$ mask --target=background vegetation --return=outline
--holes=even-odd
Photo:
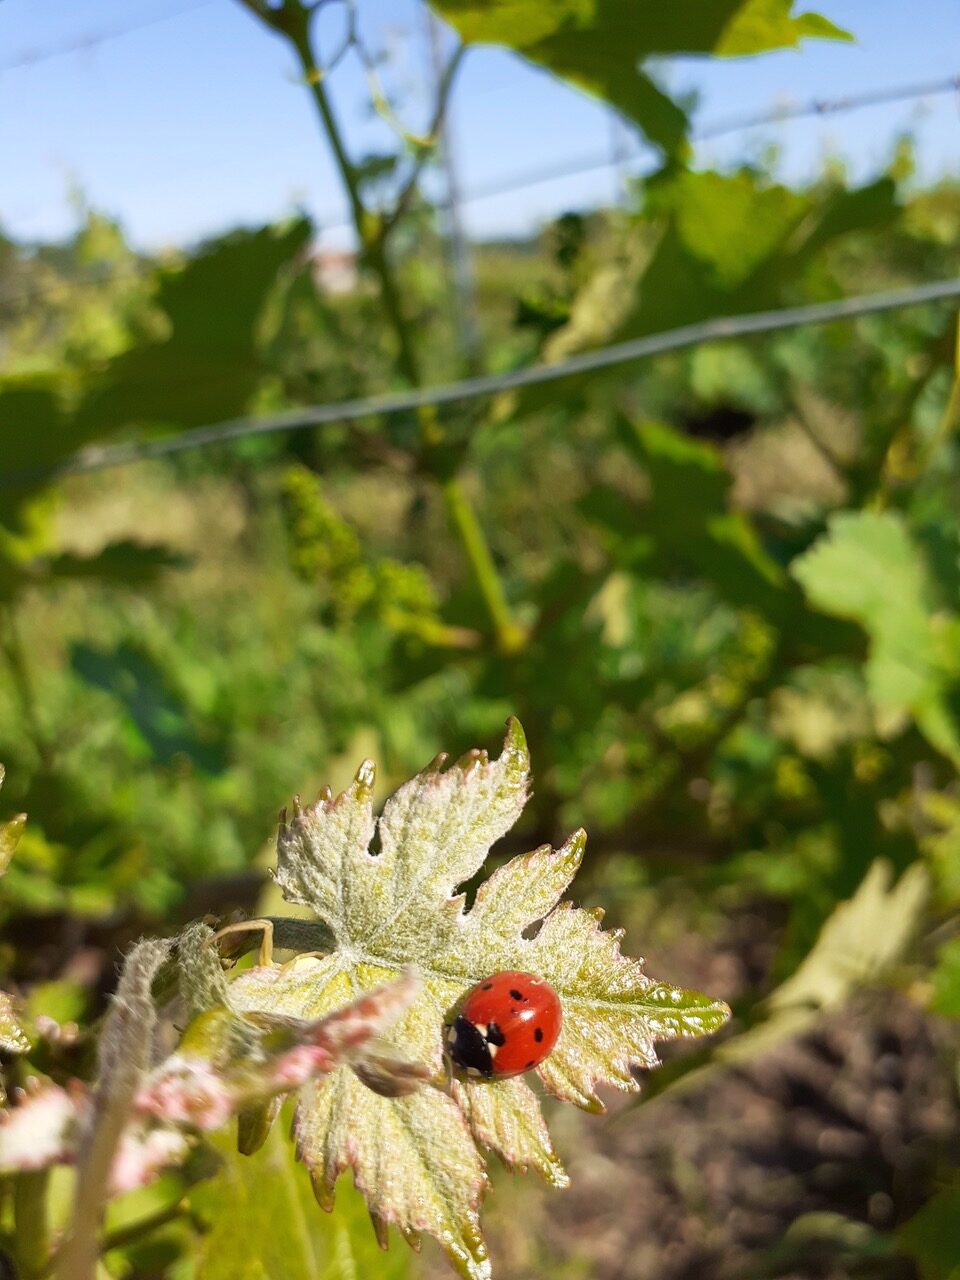
[[[956,1019],[960,1016],[960,466],[955,315],[943,304],[726,342],[491,399],[259,437],[56,481],[41,474],[95,441],[162,438],[217,420],[451,379],[482,367],[496,372],[711,318],[876,291],[955,275],[960,234],[960,186],[916,187],[906,142],[871,183],[854,188],[837,165],[802,190],[782,186],[772,163],[719,174],[686,167],[682,112],[638,94],[595,18],[602,76],[574,68],[559,35],[534,46],[464,4],[440,5],[465,37],[499,40],[606,96],[664,147],[664,166],[618,209],[561,217],[533,242],[475,247],[477,357],[460,347],[443,241],[416,183],[431,148],[399,140],[396,156],[343,162],[361,245],[361,276],[344,294],[323,289],[305,221],[233,234],[158,262],[133,252],[111,220],[89,209],[69,244],[0,243],[0,743],[4,813],[31,817],[0,891],[3,967],[19,997],[33,1047],[8,1073],[83,1074],[120,947],[203,914],[260,909],[274,813],[290,794],[344,783],[363,755],[380,761],[383,794],[441,750],[497,743],[507,714],[518,714],[529,734],[537,787],[521,838],[528,848],[587,826],[586,887],[656,970],[730,1000],[736,1015],[730,1034],[652,1075],[642,1099],[603,1122],[565,1114],[555,1122],[574,1187],[561,1198],[528,1184],[492,1201],[493,1259],[509,1277],[947,1277],[960,1273]],[[305,1194],[283,1146],[271,1144],[254,1164],[233,1164],[186,1199],[187,1212],[143,1235],[121,1229],[183,1191],[166,1184],[117,1209],[108,1274],[133,1278],[220,1276],[223,1205],[251,1207],[249,1254]],[[269,1261],[260,1276],[433,1274],[439,1259],[378,1254],[360,1208],[347,1196],[333,1219],[308,1215],[318,1262]],[[247,5],[292,45],[333,145],[339,142],[300,5]],[[261,1191],[289,1184],[278,1205],[257,1216]],[[76,1021],[78,1037],[47,1033]]]

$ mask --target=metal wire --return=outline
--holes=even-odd
[[[960,297],[960,279],[951,279],[898,290],[764,312],[718,318],[665,331],[577,355],[556,364],[537,365],[501,374],[480,376],[437,386],[288,410],[262,418],[240,417],[153,440],[87,447],[55,467],[0,474],[0,489],[9,489],[73,474],[100,471],[257,436],[308,429],[325,424],[348,422],[376,415],[394,414],[490,396],[586,374],[708,342],[823,324]]]
[[[7,61],[0,62],[0,72],[22,70],[53,59],[75,53],[91,51],[103,44],[184,15],[211,4],[214,0],[193,0],[175,9],[149,16],[136,22],[103,30],[61,43],[34,50],[28,50]]]
[[[798,119],[837,114],[872,106],[960,92],[960,75],[955,74],[935,81],[887,87],[834,99],[811,99],[799,104],[729,118],[693,130],[691,137],[694,142],[711,140],[768,124],[780,124]],[[613,163],[608,153],[589,153],[578,158],[481,183],[464,191],[460,204],[470,204],[568,177],[581,176],[611,168]],[[105,271],[99,270],[86,276],[0,294],[0,304],[25,302],[66,287],[80,287],[139,274],[139,268],[126,267]],[[314,215],[314,221],[323,232],[350,230],[354,224],[336,214],[322,212]],[[639,150],[635,155],[625,157],[626,163],[634,163],[646,154]],[[55,56],[70,50],[63,48],[47,56]],[[162,15],[157,21],[178,14]],[[113,34],[125,34],[130,28]],[[192,8],[176,12],[191,12]]]

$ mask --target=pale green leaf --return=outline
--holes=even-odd
[[[482,1148],[497,1152],[509,1168],[521,1172],[534,1167],[554,1187],[563,1188],[569,1184],[569,1179],[555,1150],[536,1095],[520,1076],[504,1080],[476,1082],[471,1080],[454,1078],[452,1082],[452,1095],[466,1118],[475,1139]]]
[[[822,928],[816,944],[793,975],[777,989],[768,1002],[772,1013],[792,1007],[817,1007],[824,1010],[839,1007],[853,990],[876,982],[900,959],[916,932],[929,896],[929,878],[922,864],[912,866],[894,883],[892,864],[879,858],[872,864],[853,897],[837,906]]]
[[[960,737],[946,701],[953,674],[945,665],[932,604],[928,572],[919,548],[913,543],[900,515],[862,511],[841,513],[830,519],[828,532],[790,566],[814,607],[860,623],[871,639],[866,675],[870,694],[879,709],[897,713],[910,712],[931,743],[960,763]]]
[[[880,858],[873,863],[852,898],[838,905],[824,924],[814,946],[797,969],[767,1000],[768,1019],[722,1047],[717,1057],[728,1061],[748,1059],[786,1037],[803,1032],[821,1013],[840,1008],[856,990],[881,982],[904,956],[919,926],[930,892],[929,876],[922,864],[914,864],[894,883],[892,864]]]
[[[489,1265],[479,1223],[479,1200],[486,1183],[483,1163],[472,1141],[462,1112],[452,1099],[436,1089],[424,1089],[400,1099],[384,1099],[370,1092],[351,1072],[339,1071],[329,1085],[311,1085],[298,1107],[295,1131],[298,1152],[308,1165],[319,1203],[332,1206],[334,1183],[344,1168],[353,1168],[355,1184],[366,1198],[373,1217],[385,1226],[394,1222],[407,1237],[424,1231],[437,1237],[455,1265],[465,1276],[488,1277]]]
[[[548,1092],[592,1110],[602,1109],[598,1085],[637,1089],[631,1065],[656,1066],[656,1041],[708,1033],[723,1024],[729,1012],[724,1003],[652,980],[639,962],[619,955],[619,934],[602,932],[598,914],[558,903],[581,862],[586,836],[580,831],[555,852],[547,846],[508,861],[480,884],[471,909],[458,887],[475,876],[493,844],[517,822],[529,789],[529,755],[520,725],[511,721],[502,753],[496,761],[476,751],[444,771],[442,757],[387,801],[378,829],[379,851],[370,850],[376,827],[372,812],[373,768],[365,762],[348,791],[296,812],[278,834],[278,882],[286,897],[314,909],[336,940],[330,954],[306,955],[283,967],[261,966],[240,975],[229,986],[234,1010],[313,1019],[323,1017],[414,964],[423,982],[421,994],[395,1024],[390,1037],[399,1054],[424,1064],[440,1083],[444,1079],[443,1028],[467,990],[491,973],[511,969],[538,973],[557,990],[565,1014],[560,1039],[538,1074]],[[377,1096],[352,1071],[341,1069],[305,1089],[297,1113],[296,1138],[322,1203],[330,1202],[338,1173],[350,1166],[377,1222],[435,1235],[465,1277],[490,1274],[477,1216],[486,1178],[481,1149],[495,1151],[513,1168],[534,1167],[557,1186],[565,1180],[533,1091],[523,1082],[455,1081],[451,1095],[434,1086],[400,1099]]]

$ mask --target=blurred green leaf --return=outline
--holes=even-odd
[[[922,865],[912,866],[895,881],[892,866],[881,859],[874,862],[852,898],[838,906],[821,931],[816,944],[795,973],[774,992],[767,1002],[772,1016],[793,1009],[815,1008],[824,1010],[839,1007],[854,989],[874,983],[903,957],[916,932],[929,896],[929,879]]]
[[[48,561],[47,570],[53,577],[68,579],[88,579],[128,586],[140,586],[149,584],[167,570],[184,567],[188,562],[187,557],[160,544],[149,545],[127,539],[107,544],[93,556],[86,556],[64,553]]]
[[[933,993],[931,1007],[935,1012],[955,1018],[960,1018],[960,939],[953,939],[940,949],[933,975]]]
[[[72,1022],[80,1022],[91,1004],[91,993],[84,985],[67,980],[52,980],[39,983],[31,989],[25,1001],[24,1011],[28,1019],[46,1018],[60,1025]]]
[[[719,452],[712,445],[691,439],[665,425],[653,422],[632,423],[623,419],[619,436],[648,473],[651,485],[650,505],[637,513],[633,537],[643,536],[654,551],[661,571],[668,573],[680,569],[712,583],[723,598],[736,605],[757,608],[773,619],[783,612],[787,598],[787,581],[780,566],[767,554],[747,516],[729,508],[728,497],[732,479]]]
[[[794,251],[796,257],[803,262],[811,260],[836,238],[855,232],[872,230],[889,225],[898,211],[896,183],[886,175],[861,187],[848,190],[841,189],[830,194],[827,199],[814,205],[810,212],[810,222],[804,227],[802,236]]]
[[[870,1273],[870,1262],[889,1259],[893,1251],[891,1239],[866,1223],[849,1218],[838,1212],[821,1210],[805,1213],[789,1224],[780,1241],[764,1254],[761,1275],[773,1277],[786,1274],[819,1273],[827,1259],[832,1266],[842,1265],[858,1274],[862,1272]]]
[[[654,190],[652,198],[656,210],[670,214],[673,232],[681,249],[700,265],[704,283],[714,290],[732,291],[750,277],[777,252],[811,208],[810,198],[779,184],[761,185],[753,173],[682,172]]]
[[[548,362],[604,344],[621,342],[719,317],[775,308],[793,302],[793,291],[809,270],[823,266],[823,249],[847,234],[890,224],[897,212],[894,185],[887,178],[853,190],[834,186],[822,192],[796,192],[750,169],[729,174],[681,169],[665,174],[647,186],[645,224],[660,233],[652,254],[627,258],[613,266],[603,265],[570,304],[570,321],[551,335],[542,352]],[[500,398],[499,413],[517,415],[565,401],[575,389],[608,381],[622,386],[622,370],[610,374],[574,375],[550,386],[529,388]]]
[[[917,1263],[922,1280],[956,1280],[960,1275],[960,1188],[950,1187],[940,1191],[913,1217],[897,1230],[897,1240],[901,1250],[911,1256]]]
[[[793,0],[747,0],[736,12],[715,49],[717,53],[729,56],[749,55],[777,47],[796,47],[803,38],[824,38],[850,40],[851,36],[817,13],[807,12],[792,17]]]
[[[332,1214],[319,1213],[305,1169],[296,1164],[292,1147],[275,1126],[263,1147],[253,1156],[240,1155],[226,1135],[213,1139],[224,1164],[218,1176],[190,1194],[191,1207],[208,1224],[197,1263],[196,1280],[356,1280],[374,1276],[387,1280],[402,1280],[411,1274],[409,1255],[397,1249],[380,1251],[361,1195],[352,1188],[342,1188]]]
[[[112,695],[122,706],[143,742],[158,763],[168,765],[181,755],[188,757],[197,767],[208,773],[219,773],[227,766],[226,747],[215,730],[202,736],[189,707],[172,687],[166,674],[146,652],[128,641],[111,651],[84,644],[75,644],[71,651],[71,665],[74,672],[88,683]]]
[[[30,1048],[30,1040],[23,1026],[13,997],[8,993],[0,990],[0,1049],[8,1053],[24,1053]],[[5,874],[21,837],[26,820],[25,815],[20,815],[11,821],[0,824],[0,876]],[[0,763],[0,788],[3,784],[5,773],[4,766]]]
[[[960,764],[960,739],[950,697],[955,677],[955,659],[939,637],[942,626],[933,613],[934,594],[924,559],[899,514],[861,511],[839,513],[829,520],[828,532],[790,566],[814,607],[857,622],[867,631],[871,641],[866,673],[870,693],[879,709],[897,713],[910,712],[933,745]]]
[[[792,16],[793,0],[717,0],[707,5],[688,0],[668,6],[639,5],[629,0],[558,0],[548,5],[531,0],[433,0],[433,4],[468,43],[503,44],[609,103],[641,126],[649,138],[665,151],[674,152],[686,136],[686,116],[640,67],[647,58],[673,55],[715,53],[735,56],[795,45],[807,37],[843,37],[842,31],[814,13]]]
[[[0,379],[0,525],[19,527],[27,503],[49,483],[38,474],[55,466],[88,440],[85,429],[65,410],[59,385],[54,379]]]
[[[860,738],[869,738],[874,731],[873,715],[860,672],[849,667],[829,667],[825,665],[800,667],[791,673],[788,682],[774,690],[770,697],[770,726],[777,736],[788,742],[806,758],[830,761],[840,746]]]
[[[259,329],[267,299],[281,269],[294,259],[308,241],[309,223],[299,220],[285,230],[267,228],[254,232],[237,232],[211,245],[181,268],[161,271],[156,302],[169,321],[169,335],[165,340],[137,346],[115,358],[91,388],[78,410],[77,420],[84,435],[104,435],[120,426],[142,424],[184,429],[241,413],[247,406],[263,371],[258,357]]]
[[[929,877],[920,863],[908,868],[895,883],[891,864],[878,858],[872,865],[852,898],[838,905],[821,930],[815,944],[793,975],[778,987],[767,1000],[767,1020],[719,1048],[716,1056],[723,1061],[741,1061],[766,1050],[784,1038],[801,1033],[823,1012],[841,1007],[857,990],[881,982],[903,958],[918,929],[929,895]]]

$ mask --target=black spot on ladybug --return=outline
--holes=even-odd
[[[530,1070],[536,1065],[534,1060],[530,1060],[526,1065],[525,1070]]]
[[[537,1042],[542,1042],[544,1035],[542,1028],[537,1027],[534,1032],[534,1037]]]
[[[488,1024],[486,1038],[489,1043],[499,1047],[503,1045],[506,1041],[506,1036],[496,1022],[492,1021]]]
[[[511,989],[510,994],[511,998],[518,1001],[525,1001],[526,997],[520,991],[515,989]]]
[[[482,990],[489,990],[493,988],[493,984],[488,982],[488,983],[483,984]]]

